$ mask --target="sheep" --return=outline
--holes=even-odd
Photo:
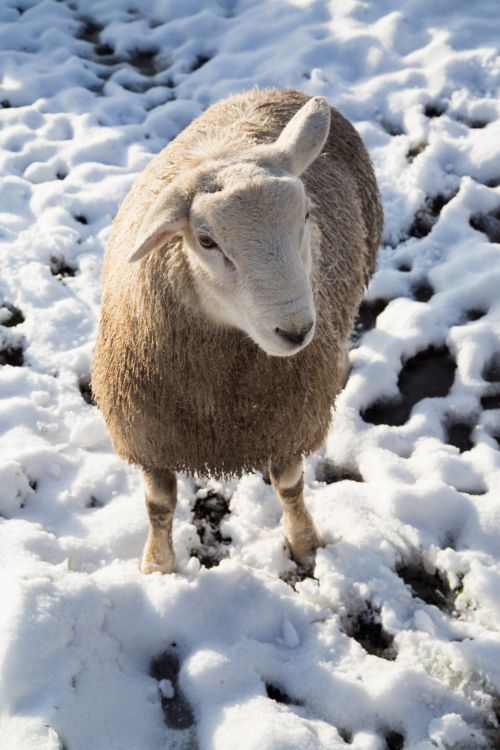
[[[116,453],[142,468],[150,529],[140,568],[144,573],[175,571],[171,526],[176,504],[176,472],[225,478],[268,467],[271,481],[282,503],[285,538],[291,554],[298,565],[311,566],[316,548],[324,544],[303,501],[303,458],[320,448],[328,430],[335,398],[344,385],[348,339],[365,286],[374,269],[383,221],[379,193],[368,153],[352,125],[322,97],[311,97],[294,89],[255,89],[215,103],[189,125],[149,163],[125,198],[113,223],[102,271],[103,301],[93,364],[92,384],[96,402],[104,416]]]

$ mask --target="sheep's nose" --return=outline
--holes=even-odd
[[[313,322],[312,322],[303,328],[299,331],[287,331],[282,329],[278,327],[274,331],[283,338],[290,342],[294,344],[302,344],[307,335],[313,326]]]

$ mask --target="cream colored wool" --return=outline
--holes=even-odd
[[[373,170],[363,143],[350,123],[332,108],[330,132],[322,153],[301,176],[307,195],[311,200],[312,287],[317,319],[313,340],[293,357],[269,356],[244,332],[215,323],[207,317],[183,249],[182,238],[176,237],[135,263],[126,263],[135,246],[141,222],[162,189],[178,176],[210,160],[242,154],[253,144],[274,143],[294,114],[310,99],[307,95],[293,90],[255,89],[214,104],[157,155],[139,177],[115,218],[104,261],[102,313],[93,366],[92,385],[98,407],[103,413],[117,454],[145,468],[164,468],[218,476],[239,474],[272,464],[284,467],[319,448],[326,435],[336,395],[344,383],[346,349],[354,318],[366,284],[374,268],[382,226],[382,210]]]

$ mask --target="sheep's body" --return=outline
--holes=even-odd
[[[144,468],[180,470],[217,475],[236,474],[268,465],[286,466],[317,449],[325,438],[335,398],[343,384],[347,343],[363,289],[373,269],[383,221],[378,191],[368,155],[354,128],[335,110],[331,109],[331,129],[323,152],[301,177],[312,203],[312,285],[317,316],[316,331],[311,343],[293,357],[270,357],[243,332],[211,323],[201,309],[179,238],[136,264],[127,264],[126,260],[142,218],[163,185],[204,160],[238,153],[252,144],[273,142],[309,97],[294,90],[254,90],[220,102],[208,109],[152,160],[136,182],[115,219],[104,262],[102,314],[94,361],[92,382],[96,401],[105,417],[117,453]]]

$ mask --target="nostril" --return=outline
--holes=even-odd
[[[302,343],[313,326],[313,322],[312,322],[299,331],[287,331],[282,329],[278,327],[274,331],[283,338],[292,343],[296,344],[300,344]]]

